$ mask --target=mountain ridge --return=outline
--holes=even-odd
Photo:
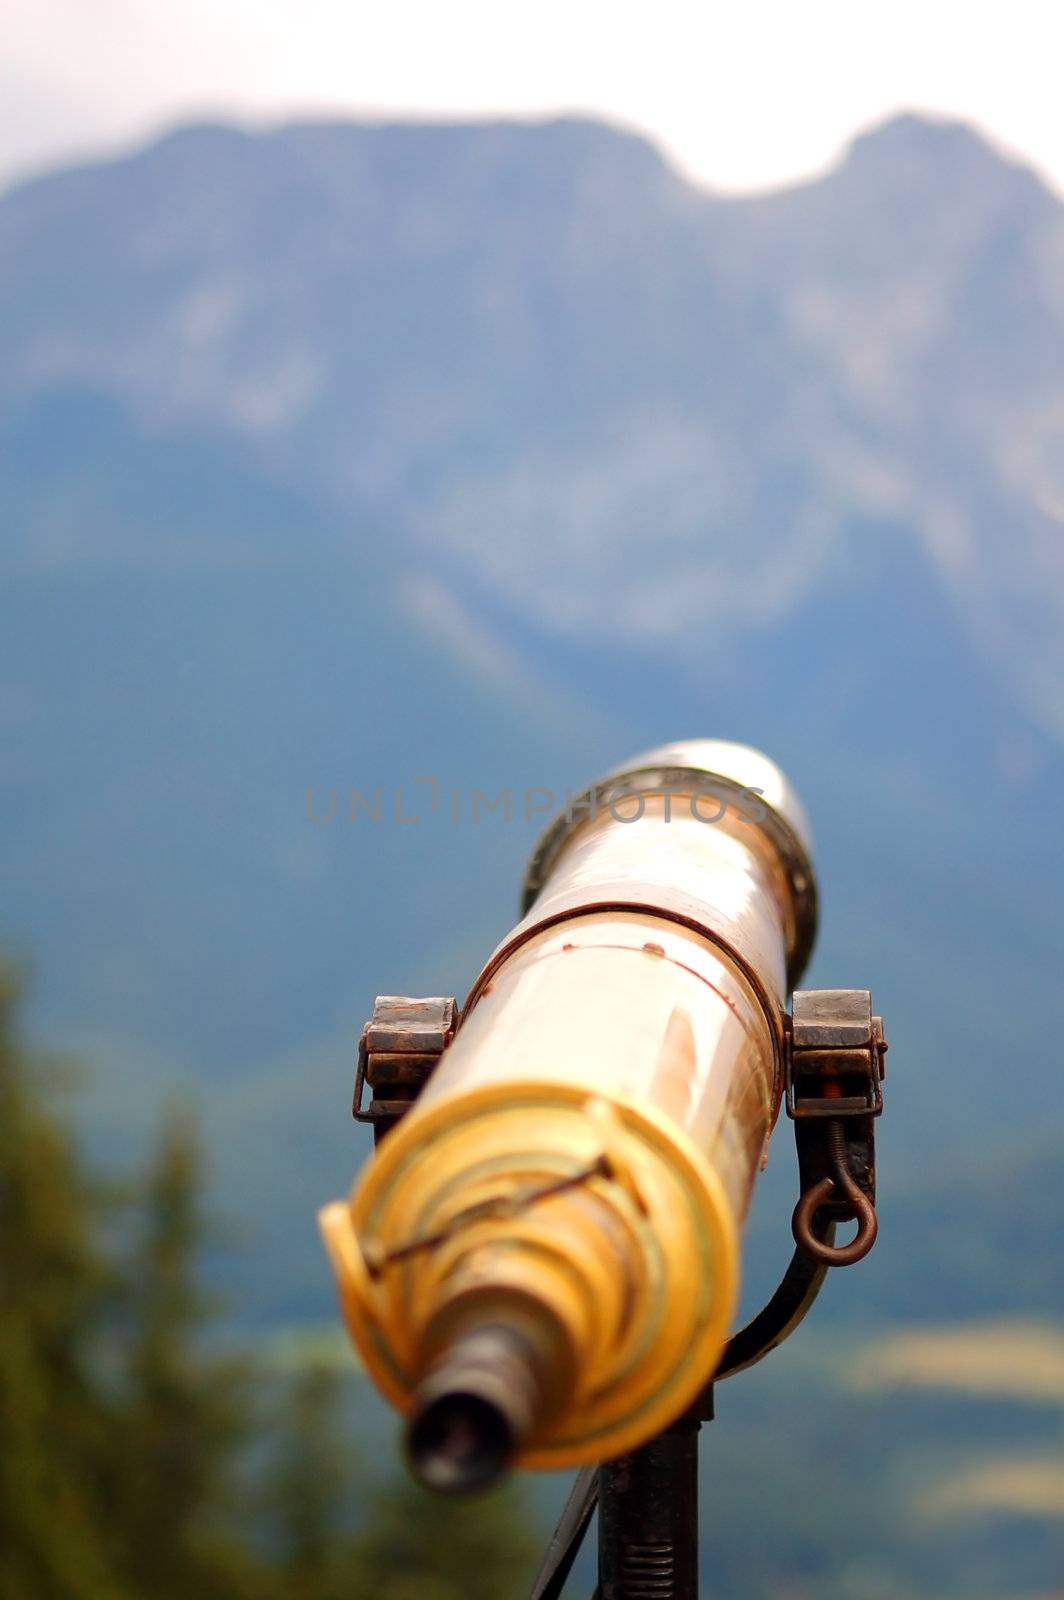
[[[1064,300],[1051,267],[1064,238],[1064,206],[1029,172],[1006,162],[964,126],[902,117],[861,138],[833,172],[775,195],[723,200],[694,190],[640,137],[574,118],[523,124],[302,124],[262,134],[212,127],[177,132],[134,157],[38,183],[0,200],[0,300],[8,306],[0,395],[8,413],[55,386],[96,388],[129,408],[149,432],[194,425],[224,431],[283,485],[314,494],[342,521],[368,505],[398,525],[417,564],[443,563],[566,635],[618,636],[635,626],[665,651],[677,616],[711,616],[733,635],[819,581],[846,541],[848,520],[889,517],[910,523],[1013,693],[1056,739],[1064,733],[1064,572],[1054,552],[1064,494],[1064,413],[1056,402],[1064,359]],[[47,214],[32,224],[35,194]]]

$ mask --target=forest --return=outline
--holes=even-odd
[[[392,1456],[383,1474],[374,1463],[349,1394],[355,1374],[311,1353],[282,1373],[220,1328],[232,1325],[209,1266],[239,1243],[208,1209],[203,1155],[195,1115],[187,1105],[167,1112],[144,1172],[115,1174],[90,1161],[75,1130],[77,1066],[35,1055],[20,1035],[23,975],[7,967],[0,976],[0,1594],[10,1600],[302,1600],[491,1600],[527,1584],[539,1539],[516,1487],[458,1505],[417,1488]]]

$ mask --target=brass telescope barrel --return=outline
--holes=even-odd
[[[816,930],[816,894],[806,817],[781,772],[757,750],[714,740],[664,746],[611,773],[554,820],[533,852],[526,880],[523,919],[492,955],[472,988],[454,1037],[413,1108],[386,1138],[349,1195],[320,1214],[349,1331],[376,1385],[409,1419],[408,1454],[420,1478],[442,1489],[488,1482],[510,1463],[552,1469],[608,1459],[643,1443],[678,1418],[713,1374],[738,1301],[740,1228],[781,1099],[785,1003],[810,954]]]

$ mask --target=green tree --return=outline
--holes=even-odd
[[[265,1497],[270,1541],[277,1551],[278,1594],[289,1600],[348,1600],[354,1583],[355,1559],[352,1543],[359,1484],[358,1465],[344,1420],[344,1382],[337,1370],[324,1361],[311,1358],[285,1387],[275,1450]]]
[[[105,1479],[114,1418],[94,1378],[93,1356],[112,1284],[93,1235],[103,1196],[87,1175],[72,1137],[49,1105],[49,1078],[30,1057],[18,1034],[17,1017],[23,987],[19,975],[0,969],[0,1591],[7,1600],[117,1600],[121,1592],[109,1558]]]
[[[424,1494],[389,1462],[387,1480],[368,1490],[350,1443],[356,1406],[336,1369],[313,1359],[289,1386],[269,1429],[251,1406],[249,1363],[219,1352],[213,1333],[213,1303],[202,1284],[202,1259],[209,1232],[203,1201],[203,1167],[195,1126],[187,1115],[167,1119],[154,1160],[121,1232],[114,1225],[115,1188],[101,1185],[51,1103],[57,1085],[24,1048],[16,1027],[20,984],[0,969],[0,1595],[5,1600],[493,1600],[522,1591],[536,1554],[516,1489],[460,1504]],[[256,1523],[262,1502],[251,1488],[269,1454],[266,1531]]]
[[[239,1449],[250,1425],[246,1362],[209,1349],[212,1302],[200,1283],[200,1257],[208,1234],[202,1204],[203,1165],[195,1124],[187,1114],[168,1117],[142,1196],[140,1226],[126,1264],[128,1321],[125,1352],[118,1508],[123,1571],[137,1595],[156,1600],[187,1600],[249,1592],[255,1587],[253,1566],[232,1530],[240,1513],[234,1481]]]

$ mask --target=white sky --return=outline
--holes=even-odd
[[[121,148],[183,118],[203,115],[276,119],[293,114],[502,114],[579,110],[647,130],[686,172],[715,187],[733,190],[776,185],[826,167],[855,131],[901,108],[960,116],[979,125],[1001,146],[1025,157],[1064,193],[1064,4],[1059,0],[803,0],[703,0],[538,0],[534,5],[495,0],[126,0],[0,0],[0,181],[78,157]]]

